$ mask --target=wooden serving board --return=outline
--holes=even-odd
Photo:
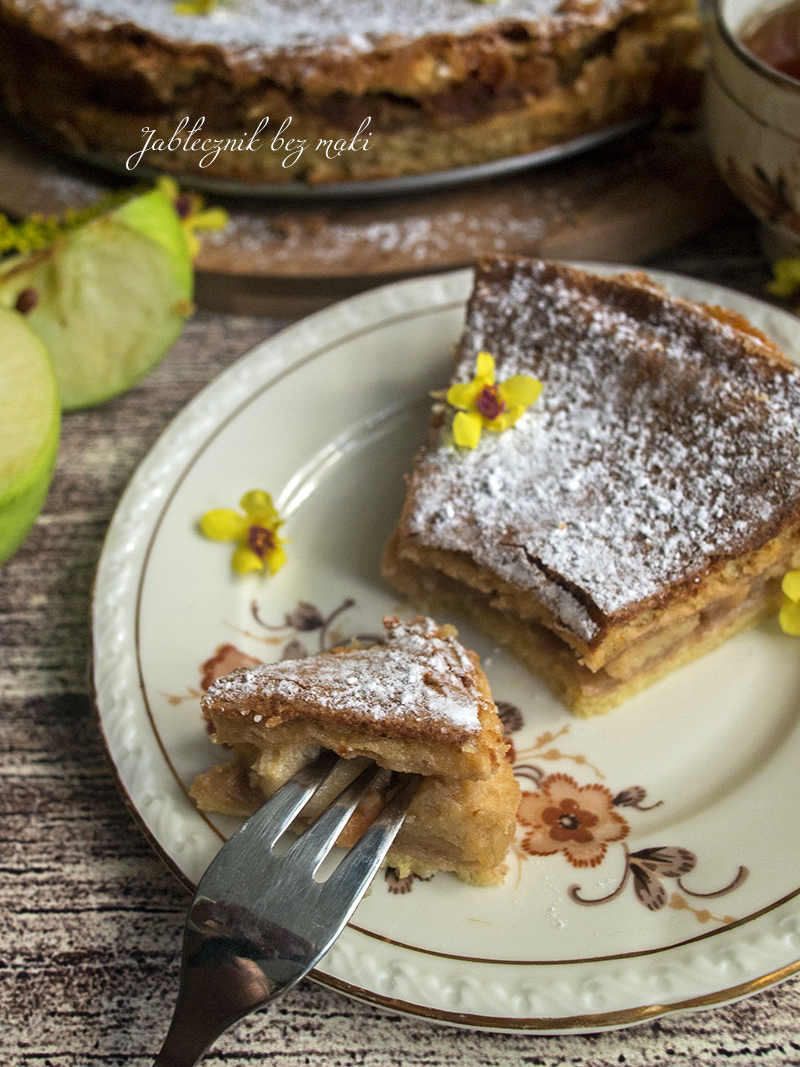
[[[469,265],[480,255],[495,253],[532,254],[558,258],[641,264],[708,226],[732,208],[732,199],[718,177],[699,131],[650,129],[605,145],[583,155],[508,177],[424,193],[378,198],[303,201],[205,195],[207,202],[227,207],[231,222],[224,232],[207,236],[197,262],[197,303],[222,312],[295,316],[369,287],[403,277]],[[33,213],[56,214],[92,203],[106,190],[120,187],[120,178],[38,145],[5,121],[0,122],[0,211],[16,217]]]

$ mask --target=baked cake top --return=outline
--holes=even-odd
[[[479,350],[495,355],[498,382],[520,373],[542,380],[542,395],[512,428],[500,433],[484,432],[475,450],[455,448],[446,421],[434,414],[432,433],[415,466],[402,519],[402,534],[425,546],[464,554],[546,605],[569,631],[588,643],[605,628],[700,582],[706,572],[760,546],[800,518],[800,377],[781,351],[737,315],[672,298],[641,274],[604,278],[542,261],[495,259],[479,265],[452,381],[472,379]]]
[[[89,20],[102,28],[106,20],[126,24],[176,42],[200,44],[211,42],[233,51],[251,50],[260,54],[289,49],[315,48],[337,42],[339,47],[356,53],[370,50],[378,40],[395,36],[412,40],[426,33],[465,34],[502,19],[517,24],[549,18],[560,27],[587,25],[603,26],[623,10],[638,10],[648,7],[646,0],[498,0],[489,7],[474,0],[338,0],[223,0],[209,15],[176,15],[174,0],[62,0],[49,6],[60,11],[62,26],[81,30]],[[4,0],[11,9],[27,13],[41,6],[41,0]]]
[[[294,718],[316,717],[371,733],[456,745],[475,740],[481,731],[480,713],[494,706],[479,683],[477,659],[457,641],[451,627],[438,627],[432,620],[419,615],[407,625],[395,617],[384,618],[385,642],[364,648],[347,646],[307,658],[238,669],[217,680],[202,697],[205,715],[244,716],[269,728]]]

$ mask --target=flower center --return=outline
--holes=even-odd
[[[498,392],[497,385],[485,385],[478,395],[475,402],[477,412],[486,419],[490,421],[499,417],[504,411],[506,407],[505,402]]]
[[[16,301],[15,306],[16,311],[23,315],[27,314],[35,308],[39,302],[39,296],[38,291],[34,288],[26,288],[21,290]]]
[[[174,208],[180,219],[183,220],[187,219],[192,213],[192,200],[189,194],[180,193],[174,203]]]
[[[260,525],[254,524],[249,527],[247,541],[249,547],[262,561],[271,552],[275,550],[276,546],[275,536],[272,530]]]
[[[563,828],[570,831],[578,829],[581,824],[579,819],[574,815],[567,813],[563,813],[559,816],[558,821],[559,825]]]

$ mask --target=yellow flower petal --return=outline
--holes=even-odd
[[[800,604],[787,599],[782,606],[779,613],[779,622],[782,629],[785,633],[794,636],[800,636]]]
[[[524,408],[517,408],[506,411],[495,419],[486,422],[487,428],[495,432],[501,432],[513,426],[524,412]]]
[[[783,592],[791,601],[795,602],[800,601],[800,570],[788,571],[783,579],[781,588]]]
[[[239,505],[249,518],[257,515],[262,521],[266,518],[269,523],[279,521],[279,516],[270,495],[264,491],[256,489],[247,492],[241,499]]]
[[[159,177],[156,183],[157,188],[162,191],[167,198],[174,203],[178,199],[180,192],[178,185],[171,177],[164,175]]]
[[[456,444],[462,447],[474,449],[479,441],[483,424],[483,420],[478,413],[459,411],[453,421],[453,435]]]
[[[494,384],[495,380],[495,361],[492,355],[482,350],[478,355],[476,367],[477,365],[476,381],[480,381],[481,386],[488,384]]]
[[[201,245],[200,241],[194,233],[191,227],[185,224],[183,227],[186,241],[190,256],[192,260],[196,259],[201,249]]]
[[[452,385],[448,390],[446,396],[447,402],[452,406],[467,411],[474,409],[475,400],[483,386],[474,380],[469,383]]]
[[[792,297],[800,287],[800,257],[777,260],[773,265],[774,278],[766,287],[767,292],[773,295],[781,297]]]
[[[523,410],[535,402],[542,390],[542,384],[539,380],[532,377],[521,375],[516,375],[498,385],[498,392],[509,408],[521,407]]]
[[[211,231],[224,229],[229,223],[229,213],[220,207],[201,209],[190,216],[190,221],[193,229],[200,230],[207,230]]]
[[[218,4],[219,0],[182,0],[182,2],[175,2],[173,6],[173,10],[176,14],[183,15],[207,15],[214,11]]]
[[[287,557],[284,548],[279,544],[273,551],[268,554],[265,561],[269,570],[270,574],[274,575],[278,571],[285,565]]]
[[[243,574],[263,570],[263,563],[259,556],[249,548],[241,546],[234,551],[231,563],[235,572],[239,574]]]
[[[248,525],[248,521],[245,517],[230,509],[215,509],[204,514],[200,521],[200,527],[203,534],[210,539],[220,541],[235,541],[244,535]]]

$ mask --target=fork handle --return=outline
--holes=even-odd
[[[152,1067],[194,1067],[217,1037],[237,1021],[265,1004],[284,988],[284,983],[273,982],[255,960],[243,953],[241,940],[223,936],[211,937],[189,930],[186,934],[184,973],[172,1021],[162,1048]]]

